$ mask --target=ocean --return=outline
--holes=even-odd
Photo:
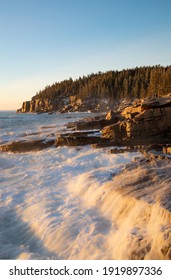
[[[148,162],[141,153],[137,152],[114,154],[110,153],[108,148],[93,149],[88,145],[77,147],[51,147],[41,151],[22,153],[0,152],[0,259],[73,259],[77,260],[82,259],[167,259],[171,258],[171,227],[170,190],[170,177],[162,177],[164,173],[170,167],[170,163]],[[17,114],[13,111],[0,111],[0,145],[13,141],[43,139],[54,139],[56,134],[66,130],[66,124],[85,117],[89,117],[95,115],[90,113],[52,114]]]

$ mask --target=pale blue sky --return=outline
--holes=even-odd
[[[17,109],[21,106],[22,101],[28,100],[38,91],[43,88],[48,84],[72,77],[74,79],[80,76],[100,71],[117,70],[139,66],[143,66],[160,64],[164,66],[171,64],[171,0],[145,0],[141,1],[133,0],[20,0],[0,0],[0,109]]]

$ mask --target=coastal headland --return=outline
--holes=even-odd
[[[16,157],[17,167],[19,161],[22,167],[22,160],[30,160],[34,173],[28,172],[27,178],[22,170],[25,185],[28,178],[31,182],[28,186],[28,191],[33,185],[38,195],[38,204],[41,200],[39,196],[42,191],[42,187],[44,180],[49,184],[44,188],[47,192],[54,187],[54,192],[58,189],[57,185],[60,177],[65,194],[67,189],[68,196],[81,199],[80,207],[85,200],[86,207],[96,207],[101,215],[98,224],[99,228],[104,218],[111,223],[110,233],[106,234],[107,240],[111,240],[113,253],[109,253],[111,248],[106,250],[107,254],[104,258],[125,259],[171,259],[171,232],[170,219],[171,215],[170,186],[171,151],[171,93],[158,93],[150,96],[114,99],[107,98],[87,97],[70,96],[60,97],[58,101],[53,103],[51,99],[40,97],[24,103],[16,116],[23,118],[22,113],[27,113],[24,117],[49,118],[54,117],[56,125],[49,123],[54,130],[39,136],[39,126],[29,135],[35,138],[21,137],[11,142],[5,142],[0,147],[3,157]],[[44,245],[52,252],[58,252],[58,241],[55,249],[53,242],[44,240],[44,232],[48,231],[48,240],[54,240],[50,231],[41,227],[40,214],[33,208],[32,212],[37,223],[36,227],[41,230],[33,229]],[[100,255],[93,255],[89,250],[81,250],[72,254],[61,251],[63,258],[96,258]],[[68,121],[71,112],[93,112],[97,113],[92,115],[86,113],[86,116],[73,119]],[[57,130],[57,124],[59,116],[66,117],[66,121],[61,130]],[[18,257],[22,259],[33,258],[42,258],[42,255],[31,255],[24,253]],[[34,227],[34,223],[30,217],[30,212],[26,210],[24,215],[26,220]],[[103,181],[96,185],[93,173]],[[35,171],[40,163],[41,177]],[[124,157],[132,157],[132,161],[124,162]],[[58,221],[58,213],[54,212],[52,217]],[[85,149],[88,154],[87,162],[84,153]],[[49,198],[53,199],[53,195],[48,195],[48,206]],[[100,159],[100,166],[95,162]],[[29,174],[36,174],[33,179]],[[39,185],[40,194],[36,189]],[[72,161],[75,153],[75,162]],[[65,216],[65,221],[70,222]],[[87,172],[87,166],[91,169]],[[55,231],[59,230],[57,225]],[[72,100],[72,104],[67,104]],[[38,181],[42,179],[42,184]],[[66,245],[66,240],[62,243]],[[118,167],[119,163],[123,166]],[[40,207],[42,213],[42,205]]]
[[[23,102],[22,107],[16,111],[19,113],[38,113],[36,114],[46,113],[50,114],[57,113],[84,112],[91,112],[99,114],[94,118],[85,119],[78,122],[67,124],[68,131],[57,135],[54,139],[55,146],[63,146],[61,145],[74,146],[90,144],[94,147],[111,146],[123,146],[130,147],[146,145],[170,145],[171,133],[171,66],[164,67],[159,65],[150,67],[142,67],[117,71],[100,72],[91,74],[75,80],[70,79],[55,83],[36,93],[30,101]],[[46,145],[41,144],[39,148],[46,148]],[[39,147],[38,142],[35,147]]]

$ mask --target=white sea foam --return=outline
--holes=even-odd
[[[169,180],[160,181],[161,192],[158,187],[158,177],[157,172],[162,172],[162,167],[154,169],[152,165],[150,171],[146,170],[145,165],[141,167],[134,162],[134,157],[143,157],[138,153],[110,154],[107,149],[92,149],[88,146],[83,147],[69,148],[65,147],[51,148],[35,153],[23,153],[19,154],[5,153],[0,153],[0,258],[29,259],[139,259],[169,259],[170,230],[170,211],[167,203],[162,202],[163,193],[164,191],[166,200],[169,196]],[[149,190],[143,179],[152,176],[154,183],[149,186]],[[50,132],[55,132],[54,124],[55,115],[49,122]],[[134,172],[124,166],[132,162],[135,166]],[[37,132],[33,125],[31,131]],[[48,126],[44,121],[41,126]],[[58,126],[63,126],[62,121]],[[21,128],[15,131],[21,132]]]

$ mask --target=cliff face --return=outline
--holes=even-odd
[[[22,108],[17,110],[18,114],[20,112],[24,113],[33,112],[41,113],[46,112],[50,112],[57,111],[63,113],[79,111],[81,112],[90,110],[95,112],[102,111],[106,111],[110,109],[114,104],[114,103],[107,99],[103,99],[99,101],[97,98],[88,97],[84,98],[77,98],[76,96],[72,96],[64,97],[60,96],[59,98],[53,99],[44,98],[27,101],[23,102],[22,107]]]
[[[91,111],[107,111],[107,109],[112,109],[111,99],[113,104],[115,100],[120,100],[127,99],[131,100],[137,98],[142,98],[163,96],[171,91],[171,66],[163,67],[159,65],[148,67],[135,67],[137,68],[118,71],[112,71],[93,73],[89,75],[81,77],[75,80],[70,79],[57,82],[47,86],[35,94],[30,102],[24,102],[22,108],[17,111],[20,112],[46,112],[57,111],[61,112],[84,111],[90,110]]]
[[[21,112],[25,113],[30,112],[49,112],[53,110],[57,109],[57,105],[56,102],[51,101],[53,100],[47,99],[36,99],[38,100],[34,100],[23,102],[22,108]]]
[[[121,113],[124,119],[115,124],[110,125],[103,128],[102,133],[103,137],[110,138],[108,139],[118,140],[136,145],[158,143],[170,143],[171,137],[171,94],[162,98],[155,98],[144,101],[142,100],[137,103],[135,102],[130,106],[124,109]]]
[[[27,101],[23,102],[22,107],[22,108],[17,110],[17,112],[27,113],[30,112],[38,112],[36,113],[45,112],[49,112],[61,110],[59,109],[64,106],[64,100],[49,99],[45,98],[40,98],[42,99],[37,99],[29,101]]]

